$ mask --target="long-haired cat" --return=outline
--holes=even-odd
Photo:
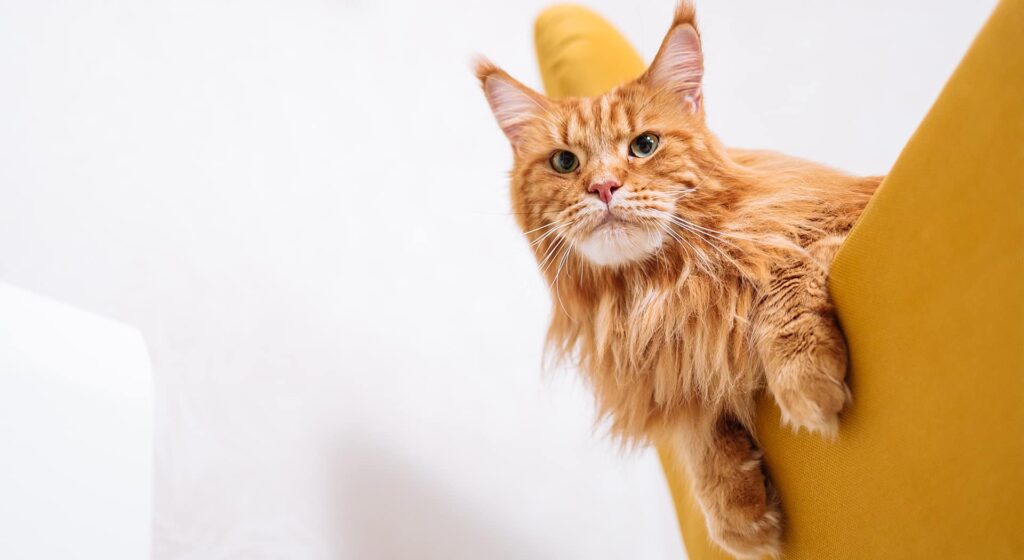
[[[575,363],[594,389],[600,411],[609,418],[613,433],[628,441],[672,445],[687,465],[712,538],[733,555],[745,557],[779,553],[782,515],[751,430],[755,395],[766,388],[775,398],[786,424],[831,436],[837,432],[838,415],[851,396],[845,382],[847,353],[825,285],[831,259],[882,178],[853,177],[820,165],[772,153],[724,148],[706,126],[702,94],[703,58],[692,4],[684,0],[651,66],[638,79],[597,97],[553,100],[530,90],[487,61],[475,69],[493,113],[514,149],[511,192],[513,211],[552,290],[553,316],[547,339],[552,348]]]

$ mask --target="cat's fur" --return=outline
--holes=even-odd
[[[491,63],[480,62],[476,71],[494,114],[515,149],[511,194],[514,212],[551,287],[554,312],[547,339],[554,349],[575,361],[594,389],[601,412],[609,418],[614,433],[630,441],[673,445],[688,467],[713,540],[738,557],[779,553],[782,514],[751,432],[754,396],[765,387],[776,399],[786,423],[832,436],[837,432],[839,414],[850,397],[845,381],[847,353],[826,288],[827,269],[835,252],[882,178],[854,177],[817,164],[768,152],[727,149],[706,129],[701,91],[703,60],[691,3],[682,1],[655,61],[642,77],[598,97],[551,100],[523,86]],[[647,131],[661,138],[652,156],[640,159],[629,154],[629,141]],[[569,150],[579,158],[579,168],[570,173],[556,173],[550,161],[556,150]],[[622,184],[607,205],[587,187],[607,180]]]

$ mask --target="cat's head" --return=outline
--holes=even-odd
[[[572,248],[593,265],[617,267],[642,260],[657,253],[673,236],[673,228],[679,225],[676,215],[678,200],[698,187],[698,171],[709,158],[709,144],[713,141],[705,128],[701,89],[703,62],[700,38],[693,22],[693,9],[684,1],[676,11],[676,18],[651,66],[637,79],[597,97],[555,100],[529,89],[492,64],[480,61],[476,71],[496,120],[513,146],[512,203],[519,224],[532,239],[546,238],[535,246],[543,248],[556,242]]]

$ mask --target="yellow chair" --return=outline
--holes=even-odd
[[[833,264],[830,286],[850,347],[853,404],[844,415],[838,442],[781,429],[778,410],[768,396],[760,402],[758,429],[768,468],[779,489],[787,517],[784,557],[807,559],[1024,559],[1024,0],[1002,0],[869,205]],[[535,28],[537,53],[545,88],[552,97],[594,95],[641,74],[644,62],[614,28],[594,13],[577,6],[556,6],[540,14]],[[703,518],[692,500],[686,475],[669,454],[661,453],[688,555],[693,560],[728,558],[707,539]]]

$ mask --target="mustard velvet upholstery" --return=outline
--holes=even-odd
[[[535,44],[543,82],[547,94],[554,98],[597,95],[609,90],[622,83],[637,78],[645,69],[645,63],[624,37],[602,17],[587,9],[572,5],[556,5],[545,10],[537,19],[535,25]]]
[[[781,429],[778,409],[767,395],[759,404],[758,434],[769,470],[780,491],[787,519],[785,559],[1024,559],[1024,0],[1001,1],[853,230],[833,264],[829,283],[850,348],[853,404],[844,415],[837,442]],[[555,97],[596,94],[641,74],[644,64],[622,37],[600,17],[580,6],[556,6],[539,15],[535,29],[538,59],[548,93]],[[692,500],[685,472],[668,453],[661,454],[688,555],[695,560],[728,558],[707,540],[702,516]]]

